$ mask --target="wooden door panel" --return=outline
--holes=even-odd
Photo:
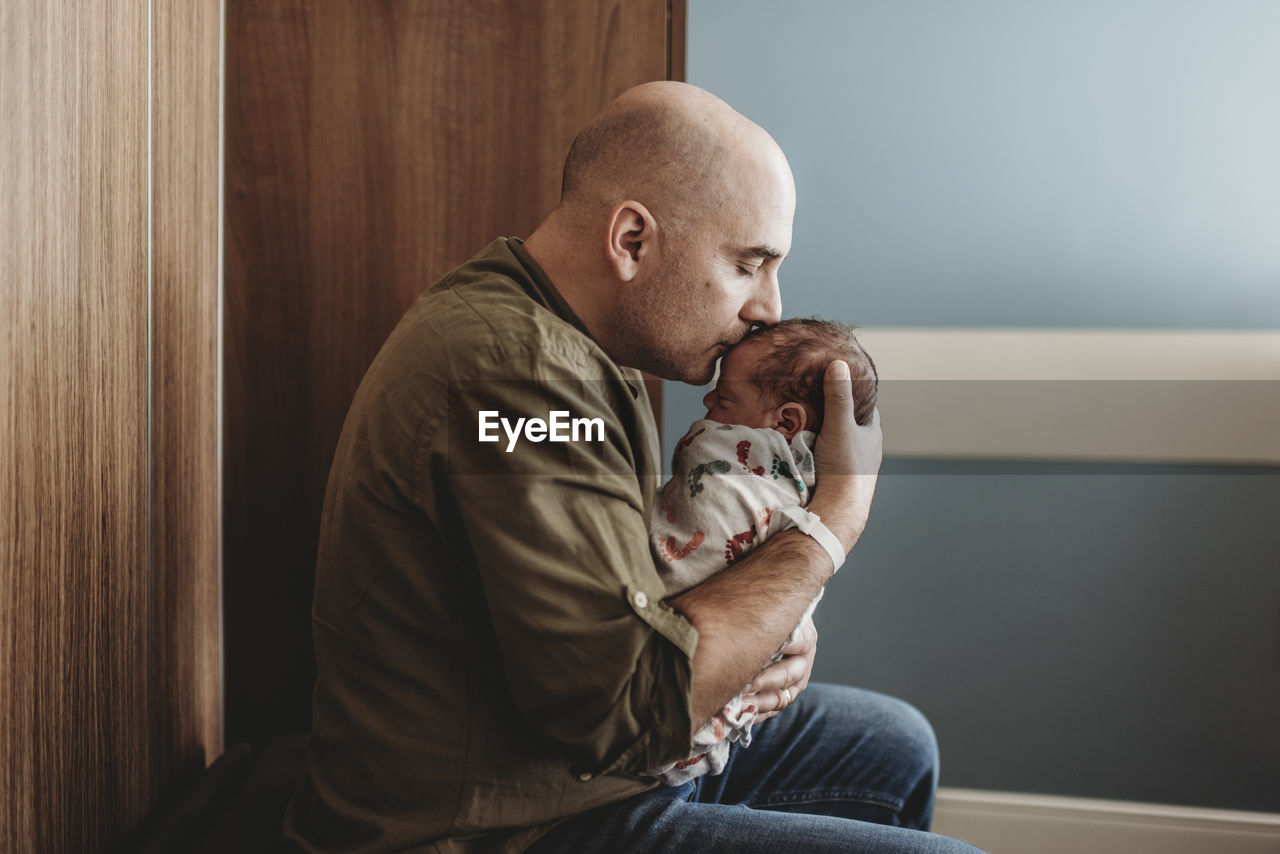
[[[363,372],[407,306],[431,282],[500,235],[526,236],[558,199],[561,163],[574,134],[604,103],[632,84],[668,77],[671,0],[443,0],[393,3],[231,0],[227,8],[226,417],[225,571],[228,726],[231,741],[308,728],[312,667],[309,616],[319,516],[328,469],[347,407]]]

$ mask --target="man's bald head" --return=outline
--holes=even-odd
[[[715,96],[692,85],[673,82],[653,82],[634,87],[616,98],[577,135],[564,164],[561,208],[594,219],[622,200],[639,200],[669,224],[685,223],[727,203],[745,158],[755,159],[763,154],[781,153],[767,133]]]
[[[711,94],[687,84],[664,82],[638,86],[617,97],[577,136],[566,162],[561,202],[527,239],[524,245],[601,346],[617,364],[640,368],[661,377],[700,383],[710,378],[715,360],[753,326],[777,323],[782,308],[776,270],[790,249],[796,190],[786,159],[770,135]]]

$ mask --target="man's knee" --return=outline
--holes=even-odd
[[[916,707],[905,701],[880,693],[846,686],[817,684],[810,687],[817,705],[823,715],[836,717],[848,721],[857,732],[860,740],[871,739],[882,745],[885,752],[912,759],[915,764],[936,768],[938,761],[938,746],[934,730],[927,719]]]
[[[916,707],[902,700],[872,691],[842,686],[821,685],[814,694],[815,717],[825,719],[826,746],[842,755],[843,764],[857,772],[860,787],[880,792],[891,803],[894,816],[890,822],[917,829],[927,829],[931,821],[939,770],[939,749],[932,726]]]
[[[898,739],[903,756],[912,756],[921,769],[932,769],[932,773],[936,774],[939,763],[939,751],[937,739],[932,726],[922,712],[911,704],[900,699],[884,696],[886,718],[888,722],[886,729]]]

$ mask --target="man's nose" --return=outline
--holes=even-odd
[[[703,407],[709,410],[713,408],[715,391],[714,390],[710,391],[703,397],[702,402]]]
[[[773,325],[781,321],[781,300],[779,284],[776,272],[772,272],[763,278],[758,289],[753,295],[752,300],[747,303],[742,314],[743,319],[753,324]]]

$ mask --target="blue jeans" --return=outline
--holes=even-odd
[[[895,699],[860,689],[814,683],[783,713],[754,727],[752,745],[744,750],[735,745],[723,775],[705,776],[676,787],[665,787],[567,819],[530,847],[527,854],[647,854],[723,852],[730,854],[797,851],[812,854],[871,852],[878,854],[977,854],[978,850],[964,843],[927,833],[932,814],[938,767],[937,743],[930,725],[914,707]]]

